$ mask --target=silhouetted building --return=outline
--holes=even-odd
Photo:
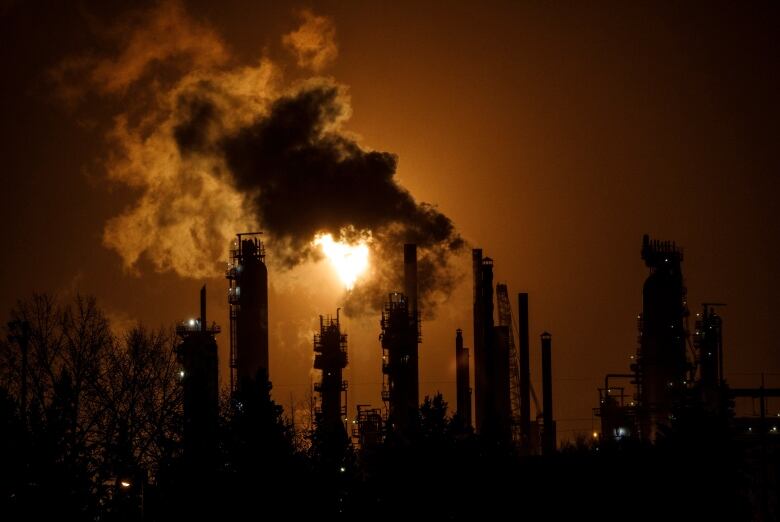
[[[698,355],[693,363],[689,362],[686,351],[688,336],[686,321],[688,313],[684,283],[681,268],[683,253],[673,242],[652,240],[644,234],[641,256],[651,271],[643,286],[643,312],[638,316],[639,346],[635,361],[631,366],[632,374],[610,374],[606,376],[604,388],[599,390],[600,405],[595,413],[601,417],[602,437],[617,440],[630,436],[653,442],[662,426],[669,426],[678,406],[693,399],[691,390],[705,382],[711,396],[719,385],[719,319],[708,317],[696,327],[712,333],[707,337],[697,334]],[[636,395],[625,394],[625,388],[608,384],[610,378],[631,379],[631,384],[636,385]],[[696,383],[695,364],[699,366],[700,373]],[[717,323],[718,330],[710,329]],[[709,354],[702,359],[701,353]]]
[[[466,427],[472,427],[471,400],[470,373],[469,368],[469,349],[463,346],[463,338],[461,329],[457,329],[456,334],[455,348],[456,362],[456,401],[457,413]]]
[[[314,368],[321,371],[321,381],[314,384],[314,391],[320,394],[320,406],[316,413],[316,420],[321,430],[325,433],[347,436],[344,426],[346,415],[346,402],[347,382],[342,379],[342,372],[347,364],[347,335],[340,332],[339,316],[338,311],[335,320],[329,316],[325,318],[320,315],[320,332],[314,336]]]
[[[637,435],[636,401],[632,393],[626,393],[625,387],[614,383],[614,379],[629,380],[631,384],[635,384],[636,374],[606,374],[604,382],[604,387],[599,389],[599,407],[594,409],[595,415],[600,417],[601,431],[601,437],[605,440],[621,440],[625,438],[631,438]],[[609,384],[611,379],[614,384]]]
[[[668,425],[675,401],[681,397],[687,387],[687,377],[690,367],[686,358],[686,342],[685,319],[688,314],[686,303],[686,291],[681,270],[683,253],[673,242],[652,240],[646,234],[643,239],[642,258],[650,269],[650,274],[644,284],[643,293],[643,311],[639,320],[640,344],[636,364],[638,391],[640,406],[638,413],[640,436],[653,441],[661,425]]]
[[[356,418],[353,423],[352,435],[362,450],[370,450],[376,447],[382,442],[384,434],[383,426],[384,420],[380,409],[364,404],[358,404],[356,407],[357,413]]]
[[[268,302],[268,274],[264,259],[265,254],[263,244],[259,238],[260,233],[239,233],[230,254],[230,260],[226,274],[229,283],[230,345],[231,391],[245,378],[255,378],[260,371],[269,379]]]
[[[221,331],[215,323],[208,327],[206,317],[206,288],[204,284],[200,293],[200,303],[201,311],[199,319],[191,319],[176,327],[176,333],[182,340],[176,350],[178,360],[181,364],[180,377],[183,390],[184,423],[183,438],[184,453],[189,462],[196,466],[209,466],[216,453],[216,436],[218,409],[218,351],[215,335]]]

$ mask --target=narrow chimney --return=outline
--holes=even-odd
[[[466,427],[472,426],[471,409],[471,391],[470,387],[469,350],[463,346],[463,341],[462,330],[457,328],[456,333],[456,390],[457,412]]]
[[[548,332],[544,332],[541,336],[543,387],[543,455],[550,455],[554,453],[556,448],[556,435],[555,424],[553,418],[552,375],[551,336]]]
[[[519,330],[520,382],[520,393],[521,397],[520,406],[520,415],[522,444],[525,450],[529,449],[531,424],[530,409],[530,369],[529,324],[529,302],[527,293],[518,293]]]
[[[417,299],[418,293],[417,268],[417,248],[416,244],[404,244],[404,271],[405,293],[407,298],[409,315],[416,319],[418,308],[418,303]]]
[[[200,310],[201,310],[200,314],[201,332],[206,332],[207,327],[206,310],[206,285],[204,284],[200,291]]]
[[[472,249],[473,277],[473,337],[474,379],[474,424],[478,432],[482,428],[483,407],[486,377],[484,359],[484,337],[482,288],[482,249]]]
[[[419,404],[419,326],[418,303],[417,244],[404,244],[404,274],[405,292],[407,300],[407,310],[409,321],[409,335],[407,339],[409,359],[408,365],[409,369],[408,378],[409,395],[407,398],[410,411],[417,411]]]

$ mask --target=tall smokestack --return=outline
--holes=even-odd
[[[418,292],[417,271],[417,244],[404,244],[404,271],[405,293],[408,299],[410,315],[414,317],[418,310],[418,301],[417,296]]]
[[[479,291],[475,298],[475,395],[476,431],[479,433],[486,428],[489,432],[495,394],[493,362],[496,358],[491,354],[495,351],[494,340],[493,297],[493,260],[488,257],[482,258],[480,250],[475,252],[475,262],[478,254],[480,263],[475,276],[475,290]],[[476,336],[478,330],[480,335]]]
[[[530,411],[530,367],[529,354],[530,350],[529,345],[529,305],[527,293],[518,293],[518,300],[519,326],[519,342],[520,346],[519,350],[520,362],[520,392],[521,396],[520,409],[520,417],[522,440],[523,445],[526,450],[529,449],[531,424]]]
[[[417,257],[417,244],[404,244],[404,274],[405,292],[407,299],[407,304],[410,321],[410,328],[413,332],[409,337],[409,341],[412,345],[409,350],[411,356],[410,365],[410,374],[413,381],[410,383],[411,389],[411,395],[410,400],[414,401],[413,409],[416,409],[419,404],[419,354],[418,350],[419,336],[418,282]]]
[[[201,332],[206,333],[206,326],[207,322],[206,315],[206,285],[204,284],[200,291],[200,314]]]
[[[483,410],[481,406],[485,389],[486,377],[484,359],[485,350],[484,345],[484,331],[482,307],[482,249],[472,249],[473,271],[473,333],[474,337],[473,346],[474,353],[475,381],[474,393],[475,401],[475,424],[478,431],[481,427]]]
[[[544,332],[541,336],[543,391],[543,455],[550,455],[555,452],[556,446],[556,435],[555,424],[553,418],[552,375],[551,334]]]
[[[469,427],[472,425],[471,405],[471,391],[469,377],[469,350],[463,346],[463,338],[461,329],[457,329],[456,332],[456,389],[457,413],[463,422],[464,426]]]

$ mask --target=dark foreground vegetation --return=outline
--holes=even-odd
[[[5,520],[181,520],[186,517],[230,519],[300,519],[310,516],[365,518],[373,520],[490,520],[500,518],[539,520],[610,518],[634,520],[751,520],[752,486],[745,471],[748,460],[743,448],[732,438],[727,419],[710,418],[696,411],[681,411],[673,428],[653,447],[635,443],[593,444],[586,438],[563,446],[555,456],[523,457],[480,440],[449,414],[441,395],[425,399],[412,438],[402,441],[391,435],[371,450],[356,451],[345,436],[332,437],[315,429],[295,432],[270,396],[270,383],[261,377],[244,383],[236,397],[222,399],[215,452],[207,459],[194,460],[183,454],[181,397],[173,331],[134,328],[117,338],[93,299],[78,297],[67,305],[43,294],[19,303],[11,313],[0,350],[0,519]]]

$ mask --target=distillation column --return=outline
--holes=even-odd
[[[229,291],[228,295],[230,316],[231,391],[235,389],[244,380],[259,377],[269,379],[268,293],[268,272],[264,261],[265,251],[258,232],[238,234],[231,252],[231,257],[226,275],[229,282]]]

